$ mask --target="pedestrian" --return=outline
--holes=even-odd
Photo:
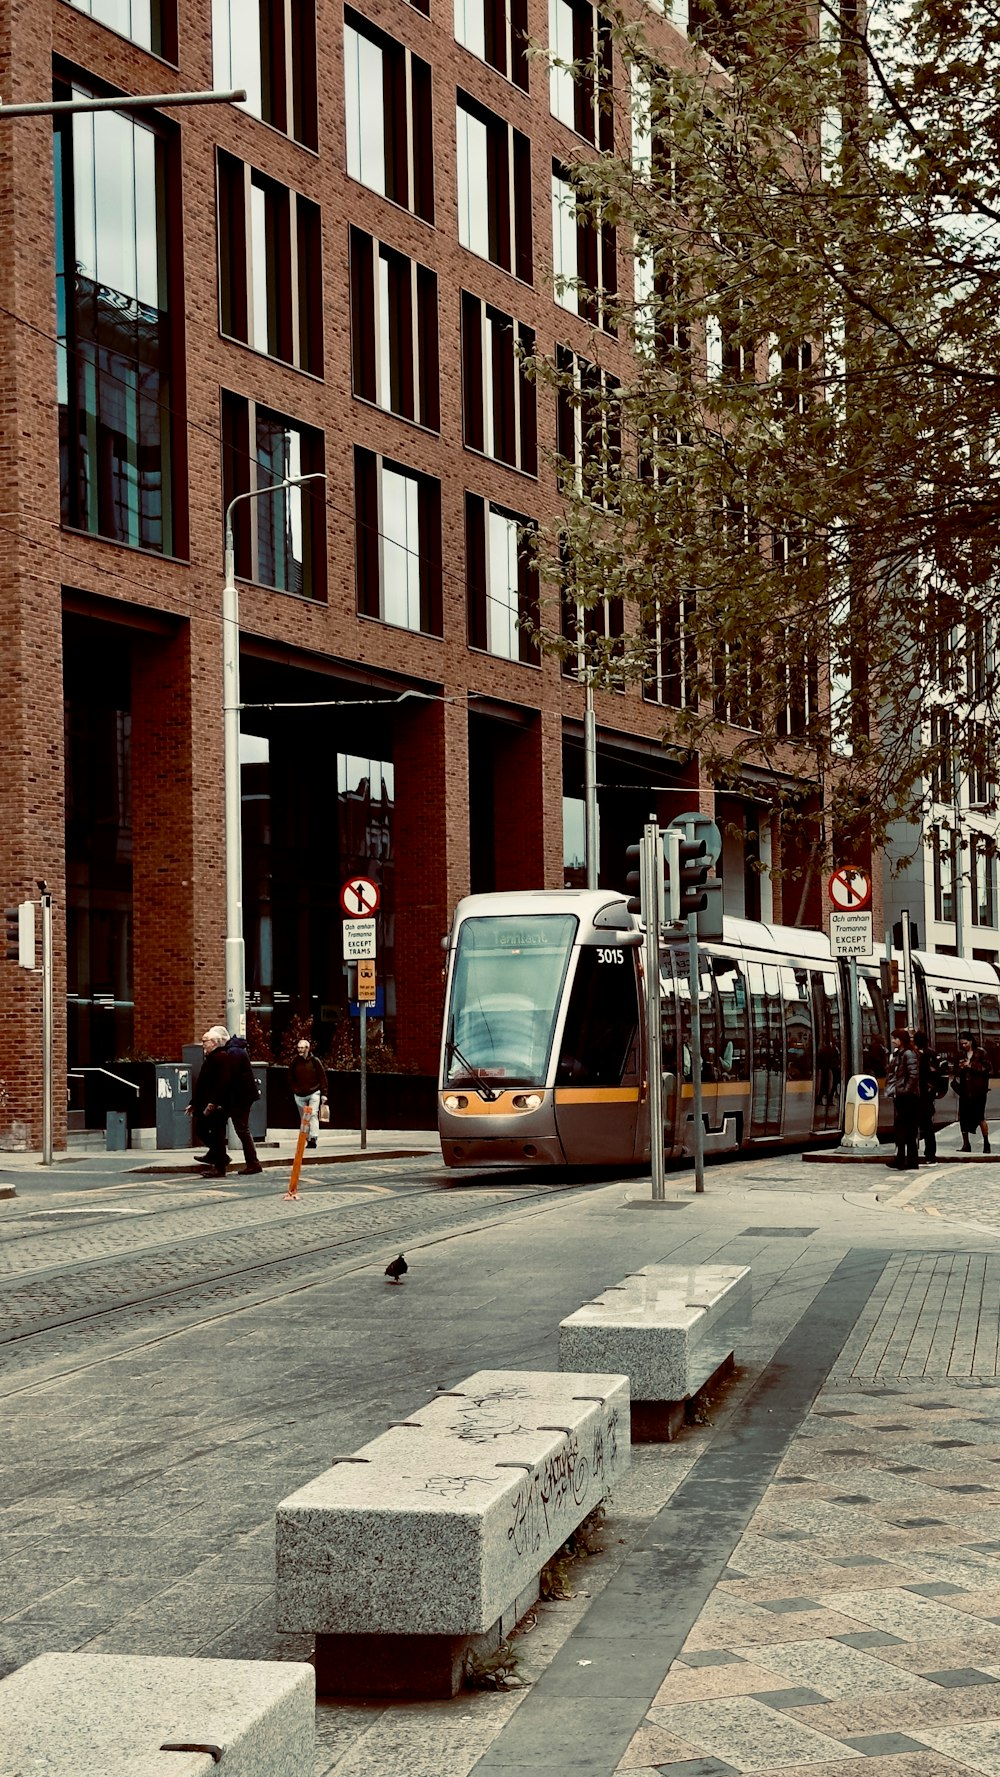
[[[308,1039],[302,1038],[297,1043],[295,1056],[289,1067],[289,1081],[299,1113],[300,1126],[307,1107],[309,1112],[307,1146],[313,1149],[317,1147],[321,1103],[328,1101],[328,1082],[325,1068],[314,1052]]]
[[[258,1094],[245,1039],[231,1038],[225,1026],[217,1025],[206,1030],[201,1039],[204,1057],[192,1097],[191,1109],[199,1135],[208,1143],[205,1161],[210,1176],[224,1177],[229,1160],[226,1145],[227,1124],[230,1119],[243,1147],[246,1173],[260,1173],[262,1169],[249,1128],[250,1109]]]
[[[924,1144],[924,1160],[932,1163],[936,1158],[936,1134],[934,1124],[934,1111],[940,1080],[940,1063],[938,1055],[930,1047],[926,1033],[921,1030],[910,1031],[911,1041],[917,1055],[919,1074],[919,1100],[918,1133]]]
[[[962,1137],[961,1152],[971,1152],[970,1134],[978,1128],[983,1138],[983,1153],[990,1153],[989,1126],[986,1120],[986,1104],[990,1082],[990,1066],[985,1050],[977,1045],[972,1034],[967,1031],[959,1033],[960,1054],[956,1076],[952,1084],[958,1095],[959,1120]]]
[[[893,1101],[896,1157],[885,1164],[900,1170],[916,1168],[919,1164],[917,1140],[920,1109],[920,1079],[917,1053],[911,1045],[909,1034],[905,1029],[897,1029],[892,1032],[890,1054],[886,1071],[885,1096]]]

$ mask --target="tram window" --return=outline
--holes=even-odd
[[[812,1080],[813,1072],[813,1041],[811,1012],[809,1000],[808,975],[805,969],[781,967],[782,994],[784,1006],[786,1049],[786,1079],[794,1081]]]
[[[994,1076],[1000,1075],[1000,998],[995,994],[983,994],[980,999],[980,1009],[982,1029],[982,1041],[990,1063],[990,1072]]]
[[[859,975],[858,987],[863,1070],[881,1078],[885,1075],[887,1050],[886,1045],[884,1011],[881,993],[876,991],[876,985],[872,979]]]
[[[975,1046],[980,1046],[981,1042],[979,1007],[979,994],[956,989],[956,1011],[958,1031],[971,1033]]]
[[[662,1068],[665,1073],[676,1073],[678,1064],[678,1022],[677,983],[675,979],[672,956],[669,950],[663,950],[660,956],[661,1020],[662,1044]]]
[[[526,915],[522,917],[473,917],[461,924],[453,976],[447,1042],[447,1081],[454,1083],[480,1076],[533,1085],[544,1083],[557,1010],[560,1004],[564,979],[578,922],[570,915]]]
[[[749,1063],[747,1025],[747,988],[737,960],[732,958],[714,957],[713,964],[717,1002],[717,1023],[720,1045],[720,1079],[746,1081],[749,1077]]]
[[[590,947],[580,950],[566,1018],[558,1074],[561,1083],[613,1086],[620,1084],[633,1051],[638,1027],[638,1005],[635,970],[631,951],[622,952]],[[622,958],[614,963],[607,961],[608,955]]]
[[[952,989],[927,981],[927,991],[932,1021],[932,1029],[928,1034],[935,1050],[952,1068],[957,1062],[957,1029],[954,993]]]

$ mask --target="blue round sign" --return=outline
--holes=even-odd
[[[859,1101],[869,1101],[875,1099],[878,1093],[878,1084],[876,1079],[870,1076],[860,1076],[857,1083],[857,1092]]]

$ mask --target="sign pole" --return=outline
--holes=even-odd
[[[42,1053],[43,1075],[42,1130],[42,1165],[50,1166],[53,1162],[53,946],[52,896],[42,884],[40,891],[42,915]]]
[[[367,1000],[359,1000],[360,1036],[360,1148],[365,1151],[367,1147]]]
[[[690,1034],[695,1184],[696,1193],[704,1193],[704,1125],[702,1103],[702,1063],[697,913],[692,912],[687,915],[689,954]]]
[[[665,1173],[662,1080],[662,1036],[660,978],[660,912],[658,890],[659,873],[658,864],[661,842],[658,823],[651,821],[645,825],[640,864],[642,879],[642,899],[646,916],[645,966],[648,1094],[651,1155],[651,1193],[653,1202],[665,1202]]]
[[[901,917],[904,984],[907,1024],[910,1028],[915,1026],[915,1001],[912,958],[910,917],[908,909],[903,909]],[[958,891],[956,884],[956,896]],[[961,950],[957,953],[961,956]]]
[[[851,998],[852,1062],[851,1073],[858,1076],[862,1071],[862,1052],[858,970],[856,957],[850,956],[848,963],[849,984]]]

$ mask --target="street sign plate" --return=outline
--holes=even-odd
[[[865,1102],[876,1100],[878,1094],[878,1080],[870,1076],[857,1076],[857,1093],[860,1101]]]
[[[828,894],[831,904],[839,911],[862,911],[870,906],[872,890],[871,880],[867,873],[856,866],[846,865],[835,870],[828,879]]]
[[[373,960],[376,955],[376,922],[374,918],[354,918],[343,921],[343,955],[345,961]]]
[[[670,822],[671,827],[682,829],[687,839],[697,841],[704,840],[706,844],[706,856],[714,864],[722,853],[723,842],[721,833],[714,820],[698,811],[692,811],[674,817]]]
[[[359,1004],[372,1004],[376,998],[376,976],[374,959],[360,959],[357,965],[357,997]]]
[[[835,957],[856,958],[868,958],[873,952],[873,921],[871,912],[855,912],[837,911],[830,915],[830,936],[832,953]]]
[[[373,880],[357,874],[343,884],[340,894],[341,907],[348,917],[358,919],[373,915],[378,909],[380,902],[380,888]]]

